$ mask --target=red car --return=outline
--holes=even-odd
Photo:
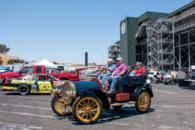
[[[18,78],[22,76],[24,76],[28,74],[46,74],[48,73],[53,76],[61,80],[80,81],[79,76],[79,71],[77,71],[73,73],[65,72],[61,73],[56,69],[46,68],[45,66],[39,65],[33,65],[35,66],[25,67],[18,72],[8,72],[0,74],[1,84],[3,84],[3,82],[4,82],[6,78]]]

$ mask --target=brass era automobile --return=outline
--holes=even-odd
[[[120,79],[117,86],[117,90],[115,94],[111,95],[106,94],[104,88],[100,82],[96,79],[92,79],[91,81],[79,81],[75,82],[67,81],[62,85],[57,87],[58,88],[53,89],[52,94],[51,106],[53,111],[58,115],[60,116],[64,116],[68,115],[72,113],[75,119],[79,122],[86,124],[94,123],[95,122],[100,118],[102,111],[103,110],[108,110],[112,108],[117,109],[121,108],[124,104],[126,104],[134,102],[135,104],[136,110],[141,113],[144,113],[148,111],[150,107],[151,101],[152,96],[153,98],[153,94],[151,85],[146,83],[146,75],[144,75],[137,77],[130,77],[128,74]]]

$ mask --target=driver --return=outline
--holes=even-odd
[[[111,76],[112,73],[116,67],[116,66],[111,58],[110,57],[107,61],[107,67],[102,67],[104,68],[100,67],[99,68],[101,71],[98,77],[98,79],[102,81],[103,83],[107,78],[107,77]],[[104,72],[106,73],[103,73]]]

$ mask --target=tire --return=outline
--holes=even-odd
[[[0,85],[2,85],[3,86],[6,80],[7,79],[2,79]]]
[[[102,111],[102,103],[100,99],[96,96],[90,95],[86,95],[79,97],[74,101],[73,106],[73,115],[76,120],[81,123],[85,124],[89,124],[94,123],[100,118]],[[80,108],[80,112],[79,114],[79,110]],[[94,111],[95,113],[95,114],[93,113]],[[92,110],[93,108],[93,112]]]
[[[71,114],[72,110],[71,107],[67,106],[67,108],[63,103],[62,101],[61,104],[57,104],[57,102],[61,103],[58,101],[62,98],[58,96],[54,96],[53,98],[52,96],[51,105],[52,111],[58,116],[65,116]],[[59,105],[61,106],[56,106]]]
[[[195,90],[195,83],[191,83],[189,86],[190,89]]]
[[[24,96],[30,93],[30,87],[27,85],[21,85],[18,87],[18,91],[20,95]]]
[[[139,113],[143,113],[148,112],[149,109],[151,104],[151,96],[149,92],[147,91],[143,91],[138,95],[137,100],[135,104],[136,109]]]

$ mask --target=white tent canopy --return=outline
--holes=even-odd
[[[56,65],[48,60],[49,59],[44,58],[46,59],[44,59],[41,61],[35,64],[38,65],[43,65],[47,67],[53,68],[57,68],[57,65]]]

